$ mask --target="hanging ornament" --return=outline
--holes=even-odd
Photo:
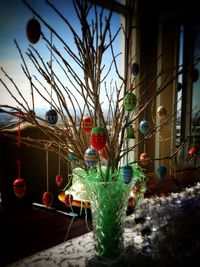
[[[190,70],[189,77],[190,75],[190,79],[192,82],[196,82],[198,80],[199,76],[199,71],[197,69],[193,68]]]
[[[165,107],[163,106],[159,106],[157,109],[157,113],[158,117],[160,117],[161,118],[166,116],[167,112]]]
[[[57,176],[56,174],[55,181],[58,187],[59,186],[63,184],[63,179],[62,175],[58,174]]]
[[[18,178],[14,180],[13,184],[13,188],[14,192],[17,197],[21,198],[25,195],[26,189],[26,184],[24,180],[25,179],[19,178]]]
[[[131,66],[131,73],[135,76],[137,76],[139,72],[139,64],[137,63],[133,63]]]
[[[135,107],[137,102],[137,98],[135,94],[133,93],[128,92],[124,98],[123,105],[124,105],[124,109],[128,111],[132,111]]]
[[[188,150],[188,154],[191,156],[195,156],[197,152],[197,149],[194,147],[190,147]]]
[[[81,125],[81,127],[84,133],[89,134],[91,131],[93,126],[93,122],[91,118],[87,116],[85,117],[83,117]]]
[[[29,41],[33,44],[37,43],[39,41],[41,33],[41,29],[40,24],[35,18],[33,18],[29,20],[26,26],[26,34]]]
[[[72,154],[68,156],[68,160],[73,163],[78,163],[79,161],[79,159],[73,154]]]
[[[130,183],[132,179],[133,175],[133,170],[131,166],[129,165],[124,165],[126,166],[122,166],[120,170],[121,177],[123,182],[126,184]]]
[[[21,198],[25,195],[26,189],[26,185],[25,180],[21,178],[21,163],[20,159],[17,160],[18,172],[18,178],[14,180],[13,184],[13,188],[14,192],[17,197]],[[21,114],[22,113],[18,112],[18,131],[17,144],[18,152],[20,151],[21,141],[21,132],[20,128],[21,118]]]
[[[64,200],[66,207],[71,207],[72,206],[73,198],[72,194],[67,194],[66,196],[65,194],[65,199]]]
[[[161,165],[156,169],[156,173],[159,179],[164,179],[166,177],[167,169],[165,166]]]
[[[63,181],[63,178],[61,174],[60,173],[60,160],[61,152],[60,139],[60,135],[59,135],[58,150],[58,156],[59,154],[58,161],[58,174],[55,178],[55,181],[57,185],[58,186],[62,185]]]
[[[142,134],[146,134],[149,130],[149,125],[148,121],[144,118],[140,123],[139,127],[140,131]]]
[[[178,82],[176,85],[176,88],[178,92],[182,89],[182,83]]]
[[[57,110],[52,109],[53,95],[52,96],[54,85],[54,80],[53,69],[52,65],[53,61],[52,57],[53,55],[52,50],[52,46],[53,44],[52,43],[53,35],[51,30],[50,35],[50,40],[51,38],[50,42],[51,44],[50,48],[51,46],[50,55],[50,65],[51,77],[50,81],[51,87],[51,91],[50,95],[51,97],[51,101],[50,110],[46,112],[45,116],[47,123],[51,125],[55,125],[57,123],[58,119],[58,115],[56,111]]]
[[[127,138],[130,139],[135,139],[135,137],[134,128],[132,126],[128,126],[126,129],[127,133]]]
[[[48,144],[47,142],[46,149],[46,181],[47,185],[46,188],[47,188],[46,192],[43,194],[42,199],[43,204],[47,207],[50,207],[52,205],[53,199],[53,195],[49,190],[49,170],[48,165],[49,161],[48,152]]]
[[[46,191],[43,195],[42,200],[43,204],[47,207],[50,207],[52,205],[53,201],[53,195],[50,191]]]
[[[149,160],[149,156],[147,152],[144,152],[140,154],[140,161],[141,165],[145,166],[148,165],[150,158]]]
[[[92,148],[88,148],[85,152],[84,156],[84,160],[87,167],[91,168],[95,166],[96,166],[98,160],[98,156],[96,150]]]
[[[134,196],[130,196],[129,198],[128,205],[132,207],[136,204],[136,201]]]
[[[73,154],[72,154],[68,156],[68,161],[70,161],[72,166],[72,168],[74,168],[78,167],[78,166],[80,163],[80,161],[78,157]]]
[[[97,150],[100,150],[104,148],[106,144],[107,140],[107,133],[106,129],[105,129],[101,127],[94,127],[93,129],[92,127],[90,138],[90,142],[93,148]]]
[[[58,117],[57,112],[55,110],[51,109],[50,110],[46,112],[45,116],[47,123],[51,125],[55,125],[57,123]]]

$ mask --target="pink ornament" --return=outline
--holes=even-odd
[[[51,192],[47,191],[43,194],[42,201],[43,203],[46,207],[50,207],[52,205],[53,199],[53,194]]]
[[[17,197],[22,198],[24,195],[26,191],[26,184],[24,180],[25,179],[19,178],[17,178],[13,183],[13,188],[14,192]]]
[[[62,175],[58,174],[55,179],[55,181],[57,185],[58,186],[62,185],[63,181],[63,179]]]

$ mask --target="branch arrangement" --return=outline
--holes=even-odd
[[[135,56],[131,56],[131,30],[125,29],[122,25],[113,33],[111,26],[113,13],[112,9],[108,11],[86,1],[74,0],[74,7],[81,31],[81,33],[77,33],[70,22],[50,1],[46,0],[47,5],[51,7],[64,23],[72,35],[74,46],[70,47],[66,40],[35,11],[27,1],[23,0],[24,4],[32,11],[34,16],[49,30],[54,38],[62,45],[63,51],[41,31],[39,40],[46,43],[46,48],[51,54],[51,62],[45,62],[41,54],[33,45],[29,45],[25,58],[16,40],[14,40],[22,60],[21,67],[30,84],[32,101],[31,106],[26,100],[17,84],[2,67],[1,71],[5,78],[0,78],[0,82],[17,104],[17,106],[1,105],[1,110],[16,116],[20,113],[21,119],[39,128],[46,136],[46,140],[37,140],[21,136],[21,142],[29,146],[50,151],[57,153],[60,145],[59,154],[64,161],[69,160],[71,155],[77,158],[80,166],[86,169],[90,168],[85,160],[85,152],[91,145],[90,133],[84,130],[83,123],[86,117],[91,119],[91,128],[105,129],[106,145],[96,153],[98,164],[102,165],[102,151],[106,155],[107,177],[111,171],[117,170],[123,158],[128,158],[128,154],[154,135],[157,131],[176,120],[176,112],[169,112],[161,122],[153,127],[133,144],[129,142],[127,135],[127,128],[138,125],[138,120],[145,111],[167,87],[175,81],[181,72],[173,69],[169,70],[167,76],[153,96],[144,102],[143,100],[146,96],[146,91],[151,87],[151,83],[146,87],[144,92],[136,99],[134,109],[130,110],[125,107],[124,100],[128,93],[136,96],[141,85],[148,75],[141,77],[140,82],[136,78],[136,74],[130,72]],[[50,107],[62,123],[58,125],[38,116],[35,111],[35,94],[39,95]],[[126,51],[119,51],[115,44],[120,34],[124,35]],[[122,54],[126,56],[124,74],[120,71],[119,67]],[[8,136],[16,140],[14,136],[5,129],[1,129],[0,133]],[[162,72],[152,78],[152,84],[156,82],[163,74]],[[37,75],[31,75],[29,61],[37,72]],[[16,89],[16,95],[7,84],[7,80]],[[179,151],[177,150],[167,157],[170,159]],[[59,69],[59,73],[54,70],[52,62]],[[114,69],[115,79],[109,79]],[[135,128],[135,135],[140,131],[139,127]],[[112,56],[112,60],[107,60],[108,53]],[[106,115],[104,108],[106,102],[107,110]],[[61,72],[65,79],[59,78]]]

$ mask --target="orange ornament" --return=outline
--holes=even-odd
[[[147,152],[143,152],[142,154],[141,152],[140,159],[141,165],[145,166],[148,165],[149,161],[149,156]]]

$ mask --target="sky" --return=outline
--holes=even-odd
[[[29,46],[29,42],[26,35],[26,27],[27,23],[33,16],[32,12],[28,8],[21,0],[0,0],[0,65],[13,79],[25,97],[29,104],[31,104],[31,91],[29,82],[22,70],[20,65],[22,61],[18,51],[13,40],[15,38],[18,43],[21,50],[27,60],[25,53]],[[74,43],[73,40],[67,31],[65,24],[45,2],[44,0],[26,0],[32,7],[34,3],[34,9],[55,29],[65,38],[65,40],[70,47],[74,47]],[[72,0],[50,0],[70,21],[78,33],[80,31],[80,27],[77,22],[77,18],[75,17]],[[49,62],[50,58],[50,51],[47,49],[44,41],[40,39],[37,44],[33,45],[41,54],[45,62]],[[6,91],[3,85],[0,82],[0,104],[17,105]],[[44,102],[40,96],[35,93],[35,106],[39,108],[46,108],[50,105]],[[50,31],[40,22],[42,31],[50,41]],[[119,15],[118,18],[114,18],[114,31],[119,25]],[[29,62],[28,66],[31,73],[36,75],[33,65]],[[0,78],[4,80],[10,86],[10,82],[5,78],[4,74],[0,70]],[[64,76],[53,62],[54,71],[60,72],[61,78]],[[10,87],[14,96],[17,96],[16,88]],[[59,44],[54,36],[53,41],[59,48],[60,42]],[[64,52],[64,50],[60,50]]]
[[[33,16],[32,12],[28,8],[21,0],[0,0],[0,64],[13,79],[17,84],[23,93],[27,100],[31,103],[31,91],[29,82],[25,76],[20,66],[22,61],[19,53],[13,40],[16,39],[23,54],[25,57],[25,53],[29,46],[29,42],[26,35],[26,27],[27,23]],[[62,23],[51,9],[51,8],[47,6],[43,0],[35,0],[34,3],[35,9],[40,15],[46,19],[51,26],[57,27],[64,32],[64,23]],[[34,44],[34,48],[41,52],[45,62],[48,62],[50,59],[50,53],[47,49],[45,44],[43,40],[39,40],[37,44]],[[72,9],[72,5],[70,0],[66,1],[60,0],[55,0],[51,2],[56,3],[57,7],[69,14],[73,14]],[[13,104],[15,103],[8,94],[2,84],[0,84],[0,104]],[[39,106],[44,106],[48,105],[40,97],[36,95],[35,103]],[[45,27],[41,24],[42,30],[46,36],[50,38],[50,31]],[[0,77],[5,79],[4,75],[1,71]],[[27,2],[33,6],[33,0]],[[13,87],[12,92],[17,95]],[[30,66],[30,71],[33,69],[31,64]],[[63,2],[65,2],[65,7],[63,7]]]

